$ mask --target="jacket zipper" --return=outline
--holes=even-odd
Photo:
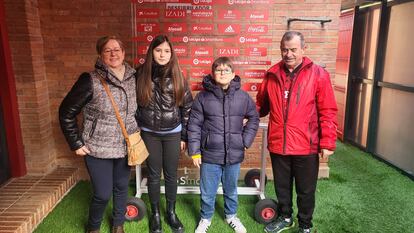
[[[300,71],[299,70],[296,74],[296,76],[292,82],[291,87],[290,85],[288,97],[287,104],[285,112],[284,123],[284,131],[283,150],[283,154],[286,154],[286,124],[287,122],[289,109],[290,103],[291,92],[294,86],[297,79],[297,75]],[[288,76],[287,78],[289,78]]]
[[[224,156],[225,154],[224,159],[224,163],[227,164],[227,151],[226,134],[226,119],[225,104],[226,96],[224,92],[224,90],[222,90],[223,94],[223,118],[224,126],[223,124],[224,130],[224,153],[225,151]]]

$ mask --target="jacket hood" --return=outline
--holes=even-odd
[[[205,90],[210,92],[214,93],[215,96],[219,98],[223,98],[225,94],[219,86],[217,85],[216,84],[211,74],[209,74],[203,78],[203,86]],[[241,85],[241,80],[239,76],[237,74],[231,81],[229,87],[228,91],[227,89],[227,94],[232,95],[233,95],[236,90],[240,89]]]
[[[276,74],[279,70],[283,70],[285,65],[284,61],[282,60],[276,64],[269,69],[268,72],[271,73]],[[311,60],[307,57],[304,56],[303,59],[302,63],[302,67],[299,69],[301,70],[310,65],[313,64],[312,60]]]
[[[121,82],[115,75],[108,66],[104,63],[103,62],[101,58],[98,58],[95,64],[95,69],[97,73],[101,75],[106,79],[111,82],[116,84],[117,83]],[[131,67],[128,63],[124,61],[123,64],[125,67],[124,81],[134,76],[136,70]]]

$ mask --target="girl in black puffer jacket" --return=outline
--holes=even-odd
[[[188,85],[182,74],[174,51],[172,45],[166,36],[160,35],[155,37],[149,46],[145,62],[137,70],[137,100],[138,104],[137,117],[138,124],[141,129],[141,134],[149,152],[149,156],[147,160],[147,166],[149,171],[148,182],[148,191],[151,204],[152,212],[150,219],[150,232],[162,232],[161,225],[161,220],[159,210],[161,169],[163,170],[165,181],[165,191],[167,202],[167,222],[174,232],[184,232],[184,227],[176,215],[175,210],[175,205],[177,189],[177,170],[180,151],[185,150],[186,146],[187,136],[186,132],[189,113],[193,99]]]

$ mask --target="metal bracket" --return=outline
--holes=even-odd
[[[295,21],[299,21],[316,22],[320,22],[322,27],[324,27],[324,24],[333,21],[330,19],[308,19],[294,18],[290,18],[287,20],[288,28],[290,28],[290,26],[291,22]]]

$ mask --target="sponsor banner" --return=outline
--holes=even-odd
[[[138,9],[136,13],[136,17],[139,18],[159,18],[160,14],[160,10],[158,9]]]
[[[154,38],[154,36],[152,35],[144,35],[142,36],[138,36],[133,38],[133,41],[140,42],[146,42],[144,43],[151,42]]]
[[[241,30],[241,25],[239,24],[219,24],[218,26],[218,30],[220,34],[239,34]]]
[[[190,3],[193,1],[191,0],[132,0],[132,3],[144,4],[145,3]]]
[[[172,47],[174,47],[174,52],[175,52],[177,56],[187,56],[188,54],[188,50],[187,46],[177,45]]]
[[[146,54],[149,47],[148,45],[143,45],[145,46],[138,46],[138,55],[144,55]]]
[[[214,13],[213,15],[213,10],[192,10],[191,13],[192,18],[204,18],[213,19]]]
[[[160,31],[159,24],[157,23],[138,23],[137,28],[137,32],[152,33],[158,33]]]
[[[240,56],[240,48],[236,47],[224,47],[222,48],[218,48],[217,50],[217,54],[221,56],[226,56],[230,57],[235,56]]]
[[[261,4],[266,5],[273,4],[273,0],[214,0],[214,4],[223,5],[257,5]]]
[[[272,41],[272,39],[270,38],[263,38],[252,36],[241,36],[240,38],[239,36],[238,42],[242,44],[250,44],[267,43],[271,43]]]
[[[245,56],[267,56],[267,48],[263,47],[250,47],[245,49]]]
[[[213,56],[213,47],[194,47],[190,50],[192,50],[191,54],[193,57],[204,56]]]
[[[165,18],[185,18],[186,16],[186,10],[165,10]]]
[[[240,20],[241,18],[241,12],[237,10],[226,10],[220,9],[218,12],[218,19],[223,20]]]
[[[196,34],[208,34],[213,32],[214,28],[214,24],[195,24],[191,25],[191,33]]]
[[[269,11],[267,10],[260,10],[262,11],[257,10],[253,10],[251,11],[246,11],[245,18],[248,20],[254,20],[263,21],[267,21],[269,17]]]
[[[245,83],[242,85],[242,89],[245,91],[258,91],[260,87],[261,83]]]
[[[185,23],[165,23],[164,26],[164,31],[171,33],[187,32],[187,24]]]
[[[248,34],[267,34],[268,32],[268,26],[266,25],[246,25],[246,30],[244,31]]]
[[[203,87],[202,82],[192,82],[191,85],[191,90],[194,91],[198,91],[203,90]]]
[[[190,3],[167,3],[166,5],[166,9],[169,10],[184,10],[188,13],[189,13],[193,10],[211,10],[213,9],[211,5],[193,5]]]
[[[237,61],[233,61],[233,64],[236,65],[271,65],[271,61],[266,61],[250,60],[239,61],[241,60]]]
[[[208,68],[203,69],[199,69],[195,68],[194,69],[190,69],[190,77],[193,78],[202,78],[207,75],[211,73],[211,69],[206,69]]]
[[[222,37],[207,37],[189,36],[185,36],[183,37],[172,37],[169,39],[173,42],[182,42],[186,43],[195,42],[207,42],[205,43],[214,42],[221,42],[236,43],[238,40],[238,38],[236,37],[220,38]]]
[[[243,77],[246,78],[254,78],[261,79],[265,77],[266,71],[267,70],[255,69],[248,69],[243,71]]]

